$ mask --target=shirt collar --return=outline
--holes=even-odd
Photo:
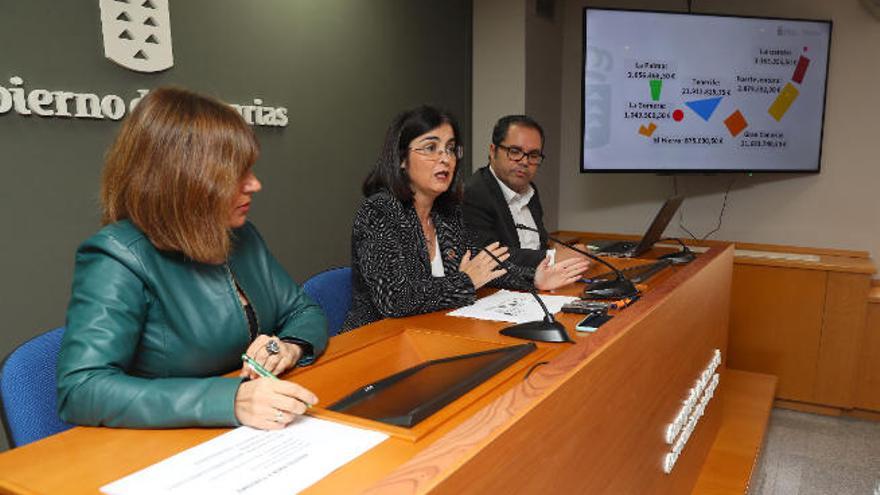
[[[497,182],[508,205],[522,206],[528,204],[534,193],[533,187],[529,184],[527,191],[524,193],[518,193],[510,188],[502,181],[498,177],[495,173],[491,165],[486,165]]]

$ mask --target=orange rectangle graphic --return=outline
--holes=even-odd
[[[768,112],[776,121],[780,121],[799,94],[799,91],[790,83],[786,83],[786,84],[777,97],[768,109]]]
[[[730,132],[731,136],[735,137],[746,128],[748,124],[745,118],[742,113],[738,110],[736,110],[725,119],[724,123]]]

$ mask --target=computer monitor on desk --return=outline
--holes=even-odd
[[[412,427],[440,409],[490,378],[497,373],[536,349],[535,344],[529,343],[428,361],[361,387],[330,406],[331,410],[403,427]]]
[[[598,255],[633,258],[638,257],[652,248],[655,243],[660,240],[663,233],[683,201],[683,196],[675,196],[666,200],[643,236],[639,242],[627,241],[615,241],[603,243],[597,240],[595,250]]]

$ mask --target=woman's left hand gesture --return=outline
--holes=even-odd
[[[550,258],[545,258],[537,267],[534,279],[534,285],[539,290],[553,290],[573,283],[580,279],[582,274],[589,268],[590,263],[585,258],[577,257],[559,261],[552,266],[549,266]]]
[[[302,348],[296,344],[281,341],[278,337],[261,334],[248,347],[246,354],[260,364],[267,370],[277,376],[294,367],[302,355]],[[260,375],[248,365],[244,364],[239,376],[251,379],[257,379]]]

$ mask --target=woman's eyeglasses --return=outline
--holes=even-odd
[[[444,153],[451,158],[459,159],[463,158],[464,154],[463,145],[450,145],[442,148],[438,143],[429,143],[424,146],[417,148],[409,148],[409,150],[417,153],[433,161],[439,161],[441,157]]]

